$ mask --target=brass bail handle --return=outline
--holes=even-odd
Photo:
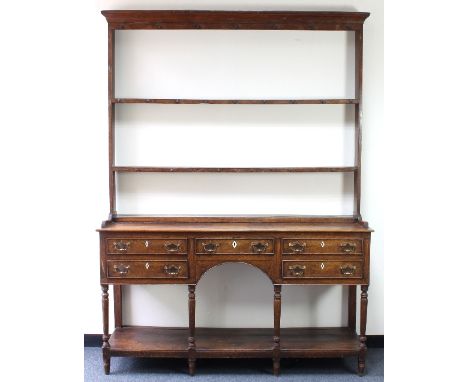
[[[164,268],[163,267],[165,273],[169,275],[174,276],[178,275],[180,273],[181,267],[180,265],[176,265],[173,264],[169,265],[165,265]]]
[[[251,248],[252,252],[257,253],[261,253],[266,251],[268,247],[269,244],[268,243],[260,242],[252,242],[251,244]]]
[[[219,247],[219,244],[215,243],[202,243],[202,245],[204,252],[209,253],[214,253],[216,252],[218,247]]]
[[[167,242],[164,245],[166,251],[172,253],[179,252],[181,243]]]
[[[306,243],[304,242],[295,241],[289,243],[289,247],[293,252],[297,253],[301,253],[305,251]]]
[[[130,269],[130,265],[120,264],[118,265],[114,265],[114,271],[118,272],[121,276],[122,275],[128,274],[128,270]]]
[[[356,249],[356,245],[353,243],[346,242],[346,243],[341,244],[340,247],[341,248],[343,252],[348,253],[353,253]]]
[[[304,276],[305,271],[306,267],[305,265],[292,265],[288,267],[288,268],[293,276]]]
[[[123,252],[127,251],[130,245],[130,242],[125,242],[121,240],[113,243],[115,249],[121,252]]]
[[[342,266],[341,265],[340,270],[343,275],[348,275],[346,276],[352,275],[354,274],[356,270],[356,266],[347,264],[347,265]]]

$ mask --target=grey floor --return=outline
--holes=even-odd
[[[231,382],[261,382],[265,381],[276,382],[302,382],[306,381],[329,382],[355,381],[364,382],[370,381],[375,382],[384,380],[384,349],[368,349],[366,374],[362,377],[356,376],[356,357],[340,359],[302,359],[298,360],[288,359],[281,359],[281,377],[275,377],[271,374],[272,368],[272,360],[197,360],[197,373],[193,378],[187,375],[187,361],[180,359],[111,358],[111,374],[107,376],[103,372],[101,352],[101,348],[91,347],[86,347],[84,351],[84,381],[131,381],[174,382],[184,381],[189,382],[203,381],[212,382],[216,381]]]

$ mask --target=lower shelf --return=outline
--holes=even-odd
[[[273,356],[273,329],[215,328],[196,328],[196,358],[268,358]],[[122,327],[115,330],[110,339],[111,355],[116,356],[157,357],[187,357],[188,335],[188,328],[134,327]],[[281,357],[334,357],[359,354],[359,337],[353,332],[347,328],[283,328],[281,332]]]

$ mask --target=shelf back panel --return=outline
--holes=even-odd
[[[277,99],[354,98],[354,32],[266,31],[184,31],[138,31],[116,31],[115,53],[116,79],[115,98],[258,99]]]
[[[353,175],[346,173],[284,173],[266,174],[262,173],[222,174],[164,173],[160,174],[136,173],[122,173],[117,175],[117,213],[136,215],[140,214],[199,215],[235,215],[239,214],[252,215],[258,214],[289,215],[353,215]]]
[[[354,105],[346,105],[169,105],[128,104],[116,106],[116,166],[211,167],[321,167],[354,166]]]

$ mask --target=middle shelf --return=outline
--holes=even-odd
[[[143,103],[166,104],[256,104],[254,105],[263,104],[281,105],[296,104],[359,104],[359,99],[345,98],[333,99],[329,98],[321,99],[179,99],[157,98],[111,98],[111,104],[122,104]]]
[[[355,172],[358,168],[355,166],[340,167],[342,166],[332,167],[160,167],[138,166],[113,166],[112,169],[115,172],[171,172],[169,173],[178,172],[189,172],[232,173],[273,172]]]

